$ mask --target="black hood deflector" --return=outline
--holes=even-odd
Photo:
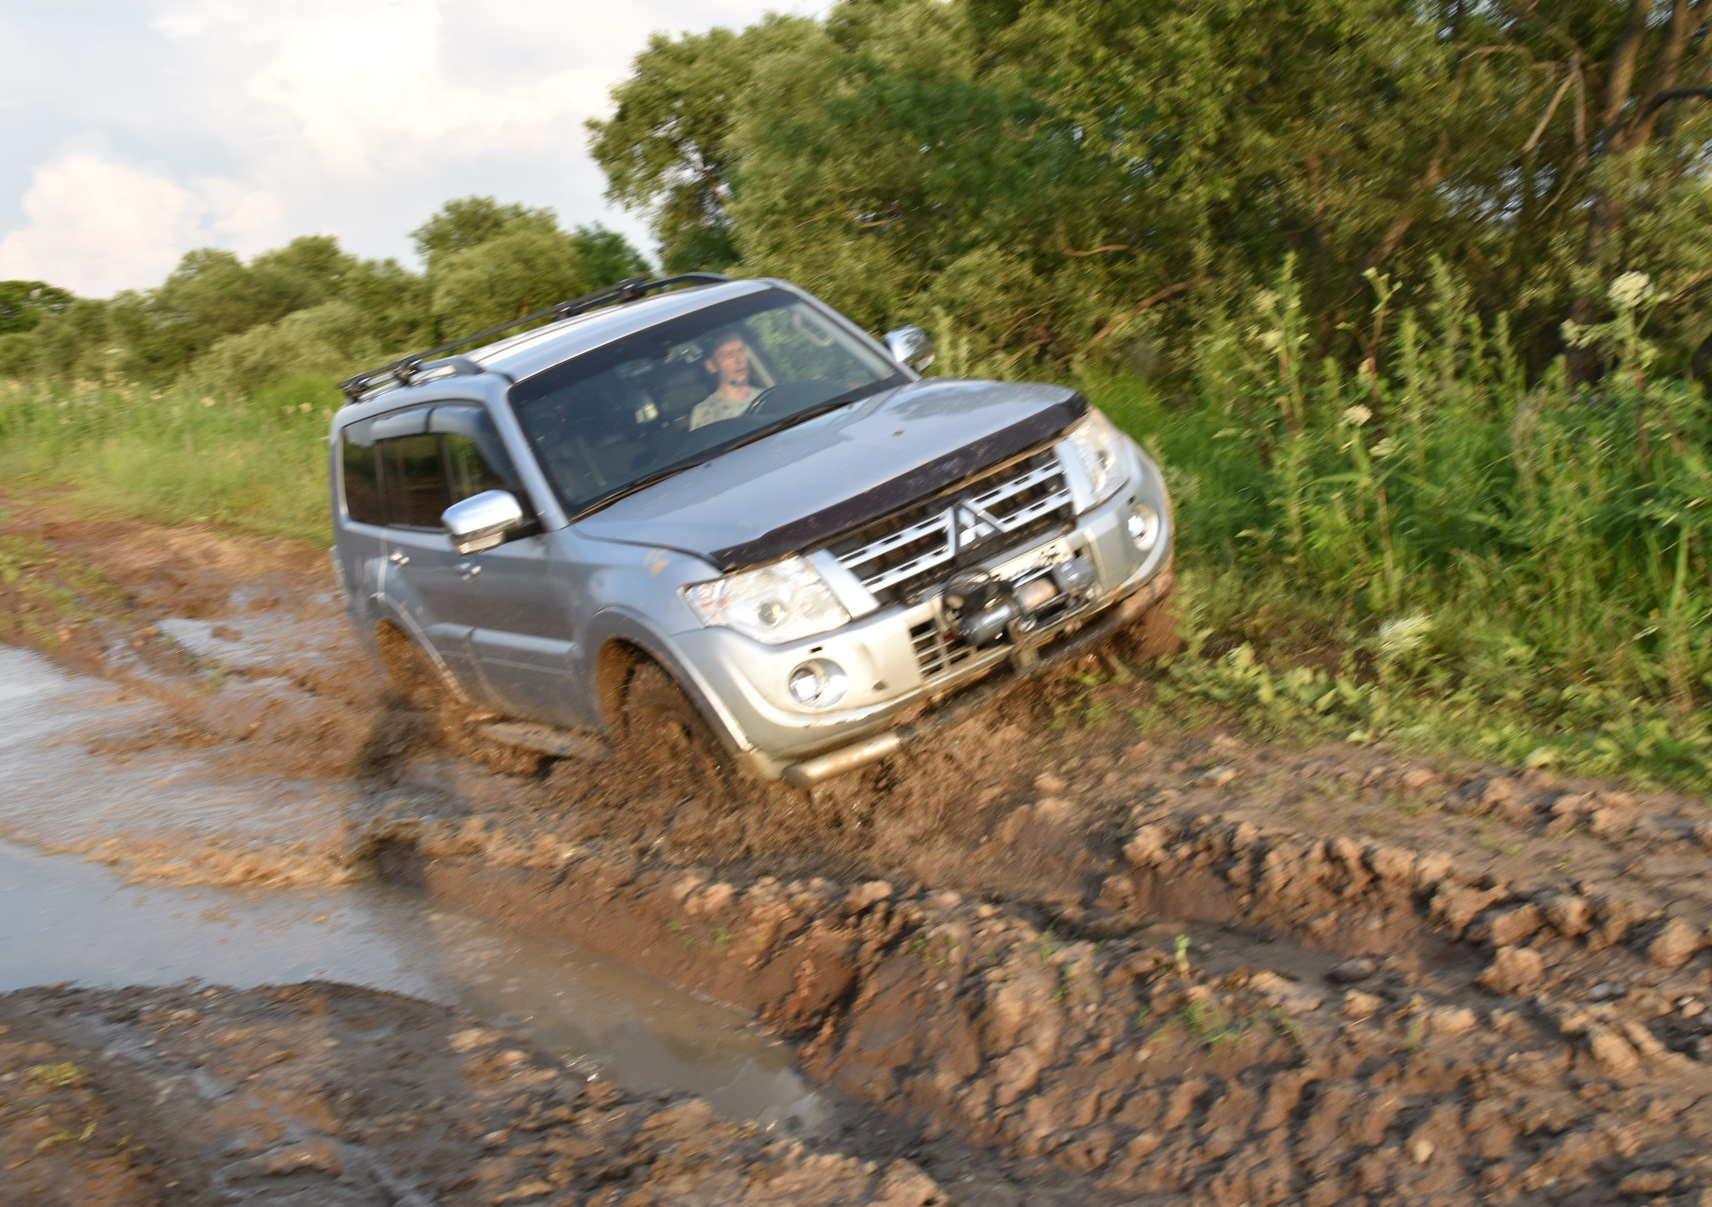
[[[1012,425],[989,433],[967,445],[815,513],[792,520],[753,539],[703,554],[718,568],[727,572],[769,561],[824,544],[833,537],[877,519],[1058,435],[1087,413],[1089,403],[1079,392],[1071,392],[1066,398],[1043,407]]]

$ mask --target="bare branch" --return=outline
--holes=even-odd
[[[1122,315],[1110,322],[1090,339],[1087,348],[1091,348],[1109,336],[1129,320],[1154,305],[1187,290],[1210,283],[1213,278],[1203,277],[1197,279],[1183,281],[1173,284],[1151,294]]]
[[[1537,145],[1563,97],[1575,80],[1574,72],[1566,73],[1562,83],[1557,89],[1532,134],[1522,149],[1522,154],[1527,154]]]
[[[1660,93],[1652,99],[1648,113],[1664,105],[1685,99],[1699,99],[1712,100],[1712,87],[1695,87],[1668,90]]]
[[[1658,98],[1677,89],[1684,56],[1690,44],[1705,26],[1705,0],[1692,5],[1688,0],[1672,0],[1671,17],[1667,34],[1655,60],[1654,68],[1646,90],[1642,94],[1632,128],[1634,145],[1646,144],[1653,137],[1655,117],[1659,110]]]

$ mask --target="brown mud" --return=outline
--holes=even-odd
[[[910,756],[804,794],[751,784],[689,794],[633,751],[600,765],[521,758],[481,748],[455,713],[425,717],[391,704],[345,629],[327,569],[290,547],[116,525],[61,525],[41,509],[14,514],[6,529],[34,533],[65,576],[99,574],[116,592],[53,651],[167,702],[169,719],[131,740],[140,748],[174,743],[250,768],[359,778],[376,789],[369,815],[341,814],[312,857],[259,849],[219,856],[235,876],[341,875],[368,868],[517,927],[562,938],[747,1011],[800,1044],[805,1072],[899,1124],[901,1141],[954,1199],[959,1189],[935,1164],[934,1137],[986,1152],[987,1202],[1038,1180],[1089,1200],[1222,1203],[1712,1203],[1712,813],[1703,801],[1448,759],[1401,759],[1376,748],[1255,746],[1220,731],[1141,733],[1126,719],[1152,692],[1145,671],[1111,658],[1037,684]],[[129,545],[188,540],[168,579]],[[217,626],[232,634],[232,657],[213,668]],[[170,623],[194,610],[206,634]]]
[[[215,989],[31,990],[0,996],[0,1169],[10,1203],[198,1207],[216,1204],[408,1205],[542,1203],[588,1205],[705,1203],[818,1207],[922,1207],[947,1201],[929,1178],[906,1161],[874,1162],[822,1151],[719,1120],[700,1099],[670,1095],[639,1097],[609,1084],[592,1084],[520,1039],[438,1006],[349,986],[312,983],[242,992]]]

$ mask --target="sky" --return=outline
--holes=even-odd
[[[744,27],[771,10],[820,15],[826,0],[132,0],[0,1],[0,279],[44,280],[92,298],[159,284],[186,250],[212,245],[248,257],[303,234],[334,234],[348,251],[418,266],[408,234],[449,198],[479,194],[555,209],[565,227],[599,221],[652,252],[642,219],[606,205],[603,176],[588,154],[584,119],[610,113],[610,93],[652,34]]]

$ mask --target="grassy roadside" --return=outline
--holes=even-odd
[[[1401,315],[1390,335],[1373,332],[1374,368],[1352,376],[1310,364],[1286,277],[1256,300],[1255,327],[1208,332],[1193,406],[1160,397],[1132,375],[1084,373],[1075,382],[1162,462],[1178,514],[1179,619],[1189,648],[1159,671],[1135,721],[1145,726],[1231,721],[1274,739],[1369,741],[1707,791],[1712,788],[1712,726],[1702,705],[1712,692],[1712,598],[1707,550],[1712,547],[1712,470],[1701,453],[1712,441],[1704,394],[1679,382],[1650,382],[1633,309],[1602,333],[1624,364],[1602,394],[1571,394],[1556,371],[1529,379],[1508,349],[1502,324],[1486,327],[1448,284],[1428,316]],[[242,532],[326,542],[324,435],[340,396],[328,380],[306,377],[263,388],[242,403],[177,391],[0,389],[0,479],[25,486],[69,485],[68,506],[87,515],[130,516],[167,524],[211,521]],[[940,335],[945,372],[1004,376],[1007,366],[973,363],[953,333]]]
[[[0,480],[13,487],[69,487],[59,500],[67,509],[89,517],[132,517],[164,524],[211,522],[242,532],[325,544],[328,539],[325,443],[329,420],[342,397],[328,379],[303,377],[259,388],[253,397],[239,402],[181,389],[151,392],[130,387],[53,389],[0,383]]]

